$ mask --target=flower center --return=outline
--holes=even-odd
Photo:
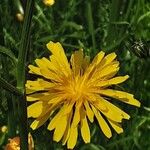
[[[72,99],[74,101],[82,100],[80,99],[84,96],[85,90],[85,86],[83,82],[82,83],[81,78],[78,78],[78,79],[71,81],[71,82],[67,91],[65,92],[68,92],[70,99]]]

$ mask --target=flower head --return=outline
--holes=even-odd
[[[11,139],[9,139],[9,143],[6,145],[5,150],[20,150],[20,137],[18,136],[16,137],[15,137]],[[29,150],[33,150],[34,148],[34,144],[33,139],[31,134],[29,132],[28,137],[28,148]]]
[[[5,150],[20,150],[20,138],[18,137],[14,137],[13,139],[9,139],[9,143],[6,145]]]
[[[55,0],[43,0],[43,3],[47,6],[52,6],[55,2]]]
[[[22,13],[17,13],[16,15],[17,21],[22,22],[23,22],[24,18],[24,14]]]
[[[1,127],[1,132],[4,133],[8,132],[8,127],[4,125],[4,126]]]
[[[123,82],[128,79],[128,75],[115,77],[115,76],[119,69],[119,63],[116,59],[116,54],[112,53],[105,56],[105,52],[100,51],[90,64],[87,56],[84,57],[83,50],[76,51],[73,53],[69,63],[60,43],[48,42],[47,47],[52,54],[48,59],[44,57],[41,59],[35,59],[37,66],[29,65],[30,73],[38,75],[37,80],[33,81],[28,80],[26,84],[27,94],[27,100],[33,102],[28,108],[28,117],[36,118],[31,125],[31,129],[36,129],[44,124],[48,120],[50,120],[47,129],[50,130],[54,130],[53,140],[58,141],[62,140],[62,144],[67,144],[68,149],[73,149],[77,141],[78,134],[78,130],[81,130],[81,135],[85,143],[90,143],[90,130],[88,122],[94,123],[94,117],[96,118],[102,131],[106,137],[110,138],[112,134],[110,126],[118,133],[122,133],[123,130],[120,124],[122,121],[122,119],[129,119],[130,117],[128,114],[110,102],[110,98],[116,99],[120,101],[131,105],[140,106],[140,102],[135,99],[133,95],[125,92],[112,89],[112,85],[116,85]]]

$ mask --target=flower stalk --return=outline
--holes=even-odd
[[[21,150],[27,150],[28,148],[28,140],[27,117],[27,108],[25,92],[25,69],[26,59],[28,48],[29,43],[30,39],[30,32],[31,22],[33,14],[34,0],[27,0],[27,2],[25,14],[25,20],[24,20],[22,32],[21,37],[21,41],[20,45],[18,58],[17,73],[17,87],[22,93],[23,94],[19,97],[17,98],[19,99],[18,104],[19,107],[18,108],[19,126],[21,142],[20,144]]]

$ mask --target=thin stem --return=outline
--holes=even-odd
[[[34,0],[28,0],[27,3],[27,5],[25,13],[25,18],[23,26],[21,38],[21,42],[19,50],[18,62],[17,83],[17,88],[18,88],[24,93],[25,76],[25,68],[26,56],[27,52],[30,39],[29,35],[30,31],[31,21],[33,12],[33,8]]]
[[[11,138],[16,136],[16,122],[15,111],[15,107],[14,109],[15,102],[13,98],[14,98],[14,95],[13,95],[9,93],[6,95],[7,99],[8,111],[8,136],[11,137]]]
[[[28,128],[27,111],[27,107],[25,91],[25,71],[26,57],[29,43],[30,37],[30,32],[31,22],[33,14],[34,0],[27,0],[27,2],[25,14],[25,18],[23,26],[21,38],[21,42],[19,50],[18,62],[17,71],[17,88],[22,92],[22,96],[18,97],[19,99],[18,104],[18,108],[19,126],[21,142],[20,145],[21,150],[28,150]]]
[[[96,53],[96,43],[95,39],[94,26],[92,13],[91,2],[87,2],[86,5],[87,3],[87,19],[88,27],[90,35],[91,35],[93,48],[94,52],[92,53],[93,57]]]

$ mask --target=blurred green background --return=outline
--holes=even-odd
[[[122,88],[127,91],[134,94],[137,99],[142,103],[141,108],[137,108],[120,103],[120,107],[131,115],[131,120],[123,122],[124,133],[117,135],[114,131],[112,139],[108,140],[103,134],[96,123],[90,125],[91,133],[91,144],[84,144],[80,137],[74,150],[150,150],[150,58],[150,2],[147,0],[121,0],[77,0],[56,0],[55,4],[51,7],[45,6],[42,0],[36,0],[35,2],[34,15],[32,21],[30,42],[28,56],[27,54],[26,72],[28,72],[28,64],[34,64],[35,58],[40,58],[43,56],[49,56],[49,52],[46,48],[46,43],[51,40],[55,42],[59,41],[63,46],[68,57],[70,56],[73,51],[83,47],[85,53],[93,58],[100,50],[104,50],[106,53],[115,52],[117,53],[121,66],[119,73],[123,75],[128,74],[131,76],[126,83],[122,84]],[[17,18],[16,16],[19,12],[21,16],[24,4],[17,0],[7,0],[3,1],[0,1],[0,76],[10,83],[16,86],[16,66],[21,35],[21,31],[23,24],[22,18]],[[0,87],[0,128],[4,125],[8,126],[8,130],[11,126],[10,122],[14,119],[14,124],[17,124],[16,117],[18,113],[13,111],[13,107],[11,100],[15,101],[16,97]],[[45,125],[34,131],[30,130],[34,140],[36,150],[65,150],[66,147],[61,146],[61,142],[57,143],[52,141],[52,133],[47,130]],[[8,142],[8,138],[14,137],[12,133],[0,131],[0,147],[2,150],[4,146]],[[31,78],[30,74],[26,74],[27,79]],[[31,119],[29,123],[33,120]]]

